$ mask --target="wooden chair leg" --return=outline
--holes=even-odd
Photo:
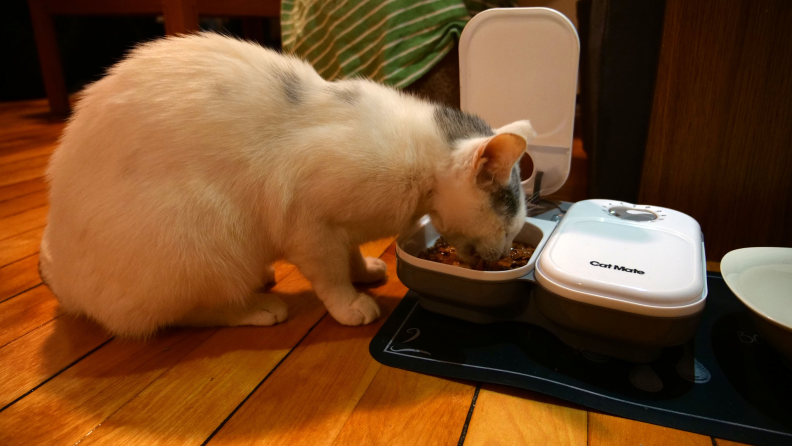
[[[163,5],[166,34],[170,35],[183,34],[199,31],[199,25],[196,4],[195,0],[163,0]]]
[[[68,115],[70,111],[70,106],[66,89],[53,21],[45,6],[41,0],[29,0],[29,5],[43,79],[50,106],[51,112],[58,115]]]

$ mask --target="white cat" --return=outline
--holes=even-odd
[[[362,257],[358,247],[363,242],[397,234],[428,213],[439,231],[465,255],[494,260],[507,250],[524,221],[524,197],[516,164],[534,133],[529,121],[519,121],[494,131],[479,118],[420,100],[365,80],[325,82],[306,62],[215,33],[159,40],[139,46],[101,80],[87,87],[49,164],[50,211],[41,249],[40,273],[67,312],[87,315],[120,336],[148,336],[164,325],[272,325],[287,317],[286,304],[259,288],[274,280],[272,262],[282,258],[294,263],[308,279],[331,315],[343,325],[369,324],[381,314],[374,299],[353,289],[352,282],[375,282],[386,276],[386,265],[379,259]]]

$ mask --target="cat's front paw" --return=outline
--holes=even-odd
[[[352,279],[353,283],[372,283],[381,280],[386,276],[387,268],[386,263],[381,259],[370,257],[364,257],[365,265],[365,269],[361,269],[352,273]]]
[[[378,304],[369,296],[359,292],[357,299],[348,306],[343,308],[336,308],[328,309],[335,320],[344,325],[353,326],[369,324],[378,318],[381,314]]]

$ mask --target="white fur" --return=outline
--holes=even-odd
[[[369,296],[356,292],[350,280],[377,281],[386,275],[382,260],[361,258],[359,243],[395,234],[428,212],[458,237],[487,235],[493,223],[482,205],[487,200],[471,179],[472,156],[485,139],[468,140],[452,151],[432,120],[435,106],[365,80],[325,83],[307,63],[243,42],[209,33],[197,36],[165,39],[142,45],[103,78],[85,90],[48,169],[51,208],[42,244],[42,275],[68,312],[89,315],[120,336],[145,336],[166,325],[268,325],[286,319],[286,306],[274,296],[254,291],[272,279],[272,263],[281,257],[298,265],[334,318],[345,325],[367,324],[379,316],[379,308]],[[299,104],[284,95],[281,74],[293,72],[299,80]],[[331,91],[342,86],[360,92],[354,105],[340,100]]]

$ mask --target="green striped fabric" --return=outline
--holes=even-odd
[[[292,53],[308,61],[325,79],[332,80],[353,77],[364,77],[401,88],[417,80],[437,63],[452,49],[463,28],[472,15],[490,7],[512,6],[513,0],[282,0],[281,12],[282,44],[284,52]]]

